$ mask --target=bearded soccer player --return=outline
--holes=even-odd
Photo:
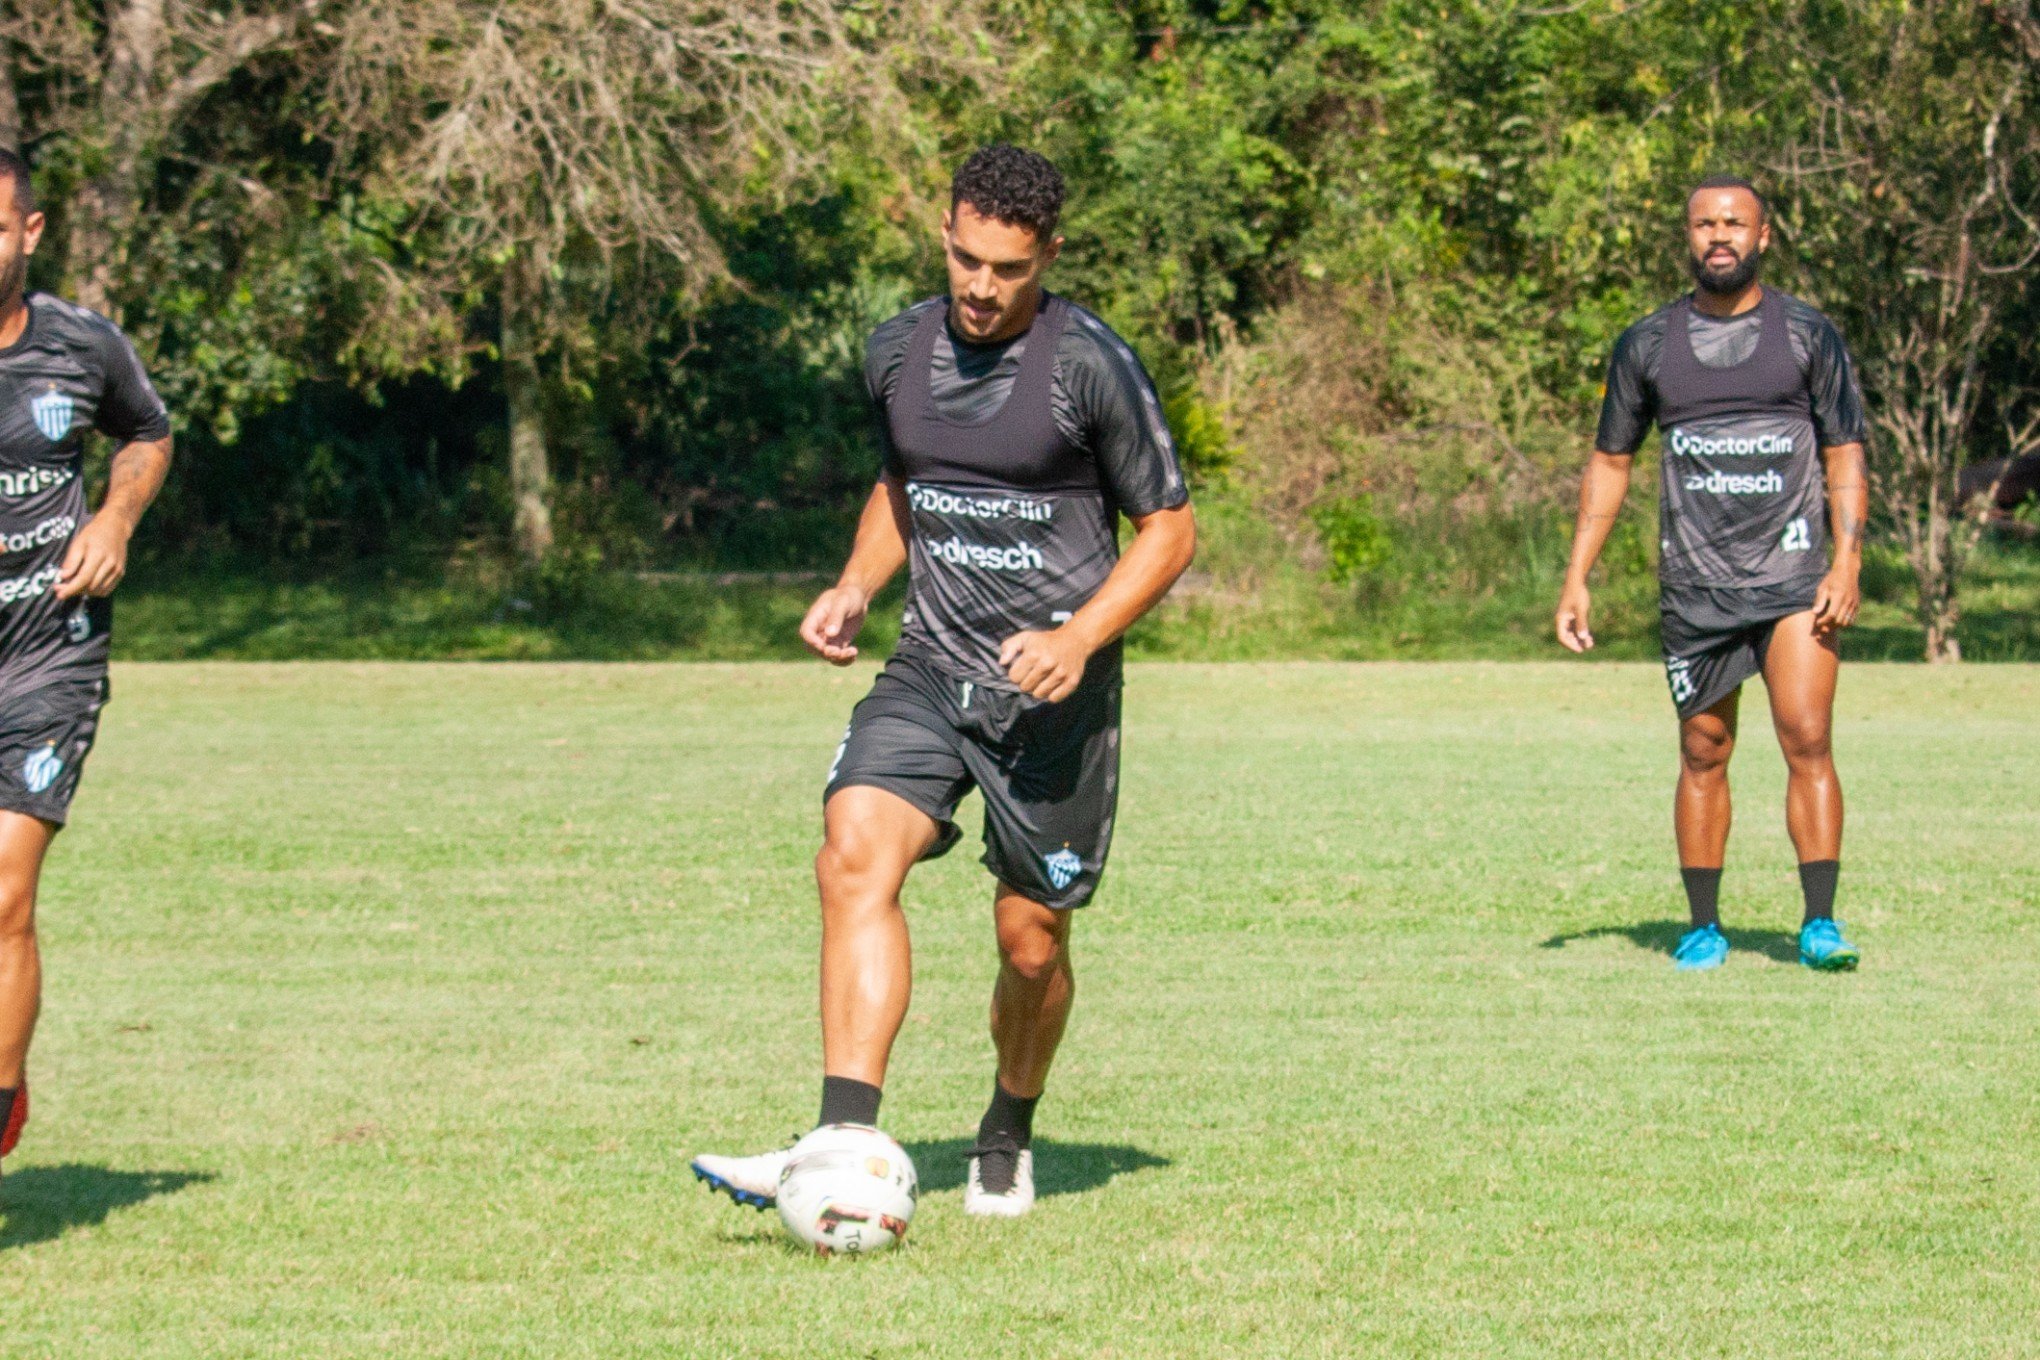
[[[1804,903],[1799,959],[1814,970],[1853,970],[1860,956],[1833,918],[1844,807],[1829,745],[1839,660],[1837,637],[1855,618],[1867,504],[1863,406],[1849,354],[1837,328],[1818,309],[1758,282],[1771,237],[1767,205],[1747,180],[1723,176],[1705,180],[1688,198],[1686,223],[1694,291],[1631,327],[1617,341],[1595,447],[1585,475],[1571,561],[1555,621],[1560,643],[1578,653],[1593,647],[1587,579],[1625,497],[1635,453],[1654,422],[1662,435],[1660,531],[1662,636],[1668,680],[1679,717],[1682,759],[1673,820],[1692,923],[1672,955],[1679,969],[1710,969],[1725,963],[1729,946],[1719,927],[1718,896],[1730,823],[1728,764],[1736,740],[1740,686],[1761,673],[1788,769],[1786,820],[1797,853]]]
[[[958,841],[957,803],[975,786],[985,798],[984,863],[994,877],[993,922],[1001,961],[990,1007],[997,1073],[969,1166],[964,1205],[972,1215],[1020,1216],[1034,1204],[1031,1122],[1074,999],[1069,944],[1073,913],[1093,897],[1107,861],[1118,787],[1122,633],[1159,601],[1193,557],[1195,530],[1186,487],[1150,381],[1133,353],[1101,320],[1041,286],[1061,247],[1062,178],[1042,156],[1003,144],[977,151],[956,174],[942,228],[950,290],[881,325],[867,345],[866,380],[885,440],[885,473],[867,503],[841,581],[817,599],[800,628],[807,646],[830,663],[848,665],[872,598],[904,564],[910,584],[899,647],[853,715],[825,786],[825,841],[816,861],[822,908],[821,1002],[824,1072],[820,1122],[876,1125],[888,1056],[909,1004],[909,935],[899,893],[913,864],[945,853]],[[786,1154],[697,1158],[695,1174],[741,1203],[771,1205]],[[1122,512],[1135,530],[1122,556],[1114,528]]]
[[[35,908],[41,864],[52,839],[64,823],[108,693],[110,593],[124,575],[129,537],[167,474],[171,454],[169,418],[128,340],[114,324],[93,312],[45,294],[24,293],[26,267],[44,231],[25,161],[0,149],[0,1158],[14,1149],[30,1112],[24,1065],[40,1004],[40,961],[35,931]],[[118,441],[101,510],[88,518],[81,463],[86,431],[93,427]]]

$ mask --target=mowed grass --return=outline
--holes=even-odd
[[[811,1121],[818,1082],[811,858],[823,770],[868,672],[808,666],[413,666],[123,665],[74,823],[55,848],[43,905],[49,980],[29,1139],[9,1162],[0,1232],[0,1355],[16,1357],[1796,1357],[2020,1357],[2040,1354],[2040,773],[2032,668],[1852,666],[1844,676],[1838,744],[1851,804],[1842,911],[1867,956],[1856,976],[1813,976],[1789,961],[1799,903],[1760,687],[1748,699],[1725,908],[1738,951],[1718,975],[1675,976],[1663,957],[1682,915],[1668,829],[1674,726],[1656,669],[1629,665],[1138,665],[1129,682],[1124,792],[1113,870],[1076,930],[1079,1007],[1038,1123],[1042,1204],[1027,1221],[980,1224],[960,1213],[961,1159],[991,1081],[989,890],[973,850],[923,868],[908,889],[919,973],[883,1120],[917,1155],[925,1189],[908,1250],[878,1259],[817,1261],[688,1177],[690,1152],[769,1148]]]

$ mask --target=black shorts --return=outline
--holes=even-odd
[[[1001,882],[1054,909],[1080,908],[1092,897],[1103,873],[1112,835],[1118,783],[1121,677],[1116,652],[1095,658],[1076,694],[1054,704],[948,677],[912,656],[894,656],[855,710],[829,775],[824,801],[842,788],[864,784],[894,793],[936,820],[942,834],[926,858],[944,855],[961,836],[953,820],[958,804],[973,786],[985,797],[984,864]]]
[[[1684,720],[1706,711],[1761,671],[1775,624],[1783,618],[1812,609],[1822,578],[1812,577],[1775,585],[1745,588],[1726,588],[1668,584],[1661,586],[1661,634],[1668,682],[1679,717]]]
[[[0,692],[0,808],[22,813],[62,826],[96,735],[100,711],[109,697],[109,685],[104,676],[55,681],[24,692]]]

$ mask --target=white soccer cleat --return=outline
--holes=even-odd
[[[707,1154],[696,1157],[690,1164],[693,1173],[711,1188],[727,1195],[737,1203],[762,1210],[772,1207],[776,1203],[781,1175],[789,1159],[792,1148],[745,1157],[732,1157]]]
[[[965,1190],[964,1207],[967,1215],[992,1217],[1015,1218],[1026,1214],[1032,1209],[1036,1197],[1031,1149],[1018,1150],[1010,1187],[1002,1193],[993,1193],[984,1188],[983,1165],[987,1157],[1002,1159],[1016,1156],[1010,1149],[992,1148],[975,1150],[969,1160],[969,1173]]]

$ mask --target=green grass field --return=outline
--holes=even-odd
[[[817,1087],[811,856],[822,772],[867,673],[802,666],[128,665],[45,890],[49,986],[29,1138],[8,1165],[0,1243],[0,1355],[21,1357],[1648,1357],[2023,1357],[2040,1351],[2040,751],[2031,667],[1854,667],[1845,674],[1838,743],[1852,817],[1842,902],[1867,961],[1856,976],[1811,976],[1789,960],[1798,896],[1759,690],[1750,695],[1725,910],[1738,951],[1721,974],[1678,977],[1663,957],[1680,917],[1668,822],[1673,722],[1655,669],[1632,665],[1140,665],[1130,675],[1125,789],[1114,868],[1076,931],[1079,1007],[1038,1125],[1042,1204],[1025,1222],[985,1225],[960,1214],[961,1158],[990,1082],[988,886],[969,853],[924,868],[908,891],[920,969],[884,1120],[917,1156],[925,1191],[908,1250],[881,1259],[817,1261],[689,1178],[688,1153],[770,1147],[810,1121]]]

